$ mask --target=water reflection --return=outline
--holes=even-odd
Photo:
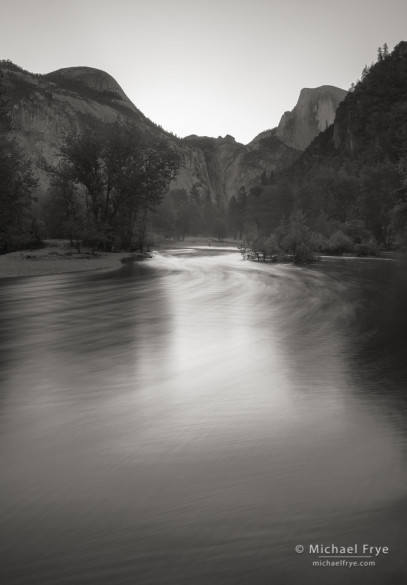
[[[329,262],[312,269],[242,262],[237,254],[206,253],[157,256],[152,262],[111,273],[67,275],[0,282],[2,391],[2,459],[9,473],[1,480],[4,540],[7,544],[4,582],[20,584],[116,583],[217,584],[254,583],[344,583],[344,568],[331,570],[312,567],[310,556],[294,554],[296,543],[368,543],[391,547],[392,559],[380,559],[377,567],[347,571],[346,583],[401,583],[407,574],[404,559],[406,503],[405,427],[397,405],[406,375],[404,360],[398,360],[382,346],[386,357],[377,368],[378,339],[387,340],[394,305],[402,322],[406,315],[403,295],[399,295],[401,272],[394,263]],[[399,346],[406,342],[400,329]]]

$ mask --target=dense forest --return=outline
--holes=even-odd
[[[89,123],[85,134],[65,136],[57,148],[57,164],[42,166],[50,178],[50,191],[35,205],[36,182],[31,163],[24,160],[23,151],[11,137],[12,121],[9,104],[0,95],[0,252],[6,252],[48,237],[68,237],[71,242],[109,250],[142,248],[155,237],[182,240],[190,234],[222,239],[229,237],[242,241],[247,250],[264,259],[288,255],[297,262],[307,262],[320,253],[378,254],[381,249],[405,249],[407,241],[407,42],[401,42],[390,54],[386,45],[378,49],[377,62],[364,68],[361,76],[338,108],[334,124],[318,135],[295,163],[280,172],[262,176],[260,183],[247,193],[243,187],[227,203],[202,197],[197,189],[169,189],[182,161],[173,136],[172,146],[165,137],[161,140],[141,136],[132,122],[122,118],[111,124]]]
[[[276,175],[268,178],[248,195],[240,192],[229,204],[229,224],[235,234],[244,239],[248,247],[264,257],[287,253],[299,261],[310,259],[317,252],[337,254],[352,252],[359,254],[377,254],[380,249],[405,248],[407,240],[407,42],[401,42],[390,55],[386,45],[379,49],[377,62],[363,69],[361,80],[356,83],[338,108],[334,124],[318,135],[304,153],[292,166]]]

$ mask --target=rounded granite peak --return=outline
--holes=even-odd
[[[128,99],[120,86],[113,77],[104,71],[94,68],[83,66],[78,66],[74,67],[71,67],[59,69],[47,75],[55,80],[59,78],[64,80],[78,83],[87,88],[96,91],[114,93],[116,94],[118,98],[127,100]]]
[[[312,97],[321,98],[325,96],[329,96],[336,100],[342,100],[348,92],[338,87],[327,85],[323,85],[313,88],[305,88],[301,89],[299,99],[299,103],[302,99]]]

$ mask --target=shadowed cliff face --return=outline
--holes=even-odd
[[[290,112],[285,112],[281,119],[277,131],[277,135],[284,143],[300,150],[304,150],[318,134],[334,122],[336,111],[340,102],[343,100],[347,92],[339,88],[331,86],[322,86],[317,88],[311,89],[306,88],[301,90],[300,96],[294,109]]]
[[[191,136],[182,140],[167,132],[144,116],[128,98],[114,79],[105,72],[87,67],[76,67],[61,69],[46,75],[35,75],[21,70],[8,67],[3,62],[2,67],[1,91],[12,106],[14,134],[33,163],[40,181],[39,198],[49,188],[48,176],[40,168],[42,162],[54,163],[56,159],[56,147],[67,134],[83,132],[91,120],[109,124],[120,117],[130,120],[141,134],[169,140],[182,156],[182,164],[176,181],[170,187],[174,189],[184,188],[188,193],[193,189],[203,197],[209,197],[214,202],[224,204],[243,187],[248,191],[260,182],[261,178],[290,165],[300,154],[299,149],[281,138],[277,129],[263,132],[247,145],[237,143],[232,136],[213,138]]]
[[[284,144],[276,135],[276,130],[270,130],[262,133],[247,145],[236,142],[232,136],[214,138],[191,136],[184,139],[182,144],[187,144],[190,151],[194,152],[194,160],[199,161],[202,166],[201,176],[205,176],[206,182],[196,181],[195,185],[201,193],[209,194],[212,199],[222,203],[237,195],[240,188],[244,187],[247,192],[261,181],[262,176],[268,176],[272,173],[290,165],[301,154],[298,150]],[[198,178],[198,172],[191,176]],[[178,180],[182,182],[182,172]]]

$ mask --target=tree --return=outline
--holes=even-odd
[[[243,237],[244,226],[246,220],[248,200],[247,194],[244,186],[241,186],[238,191],[237,196],[233,195],[229,201],[227,213],[229,230],[230,230],[234,238],[237,237],[241,240]]]
[[[84,200],[85,232],[88,238],[96,239],[98,246],[111,249],[113,237],[118,239],[122,247],[131,247],[136,245],[139,249],[143,249],[146,227],[150,212],[154,212],[162,200],[171,182],[175,178],[180,162],[180,156],[166,141],[143,138],[132,124],[119,120],[111,124],[103,125],[90,125],[84,133],[79,135],[70,134],[58,148],[59,165],[45,167],[53,179],[54,183],[76,185]]]
[[[315,257],[313,248],[312,235],[307,225],[305,217],[302,211],[298,210],[291,214],[286,234],[282,241],[282,247],[284,251],[288,253],[293,261],[300,264],[314,261]]]
[[[374,167],[370,166],[363,167],[360,172],[360,178],[361,192],[358,203],[362,216],[365,220],[367,228],[371,231],[377,242],[387,245],[391,244],[391,210],[394,204],[391,193],[399,187],[400,178],[396,166],[388,162],[378,164]]]
[[[225,238],[227,234],[227,227],[226,222],[220,214],[215,220],[213,228],[213,233],[214,235],[219,241],[225,239]]]
[[[75,243],[78,248],[78,252],[80,252],[81,241],[86,235],[85,227],[86,223],[84,206],[84,202],[76,185],[72,178],[69,167],[62,160],[57,167],[49,167],[48,171],[51,177],[51,189],[43,203],[43,215],[46,221],[47,230],[51,232],[54,237],[57,235],[69,238],[72,247]]]
[[[11,125],[10,113],[4,100],[0,100],[0,252],[7,252],[30,240],[31,220],[30,212],[38,181],[34,178],[30,162],[26,160],[23,152],[15,140],[10,137]]]
[[[391,226],[394,232],[396,243],[405,250],[407,246],[407,149],[400,158],[397,166],[399,174],[401,178],[401,187],[392,193],[392,197],[394,205],[390,213],[391,221]]]

